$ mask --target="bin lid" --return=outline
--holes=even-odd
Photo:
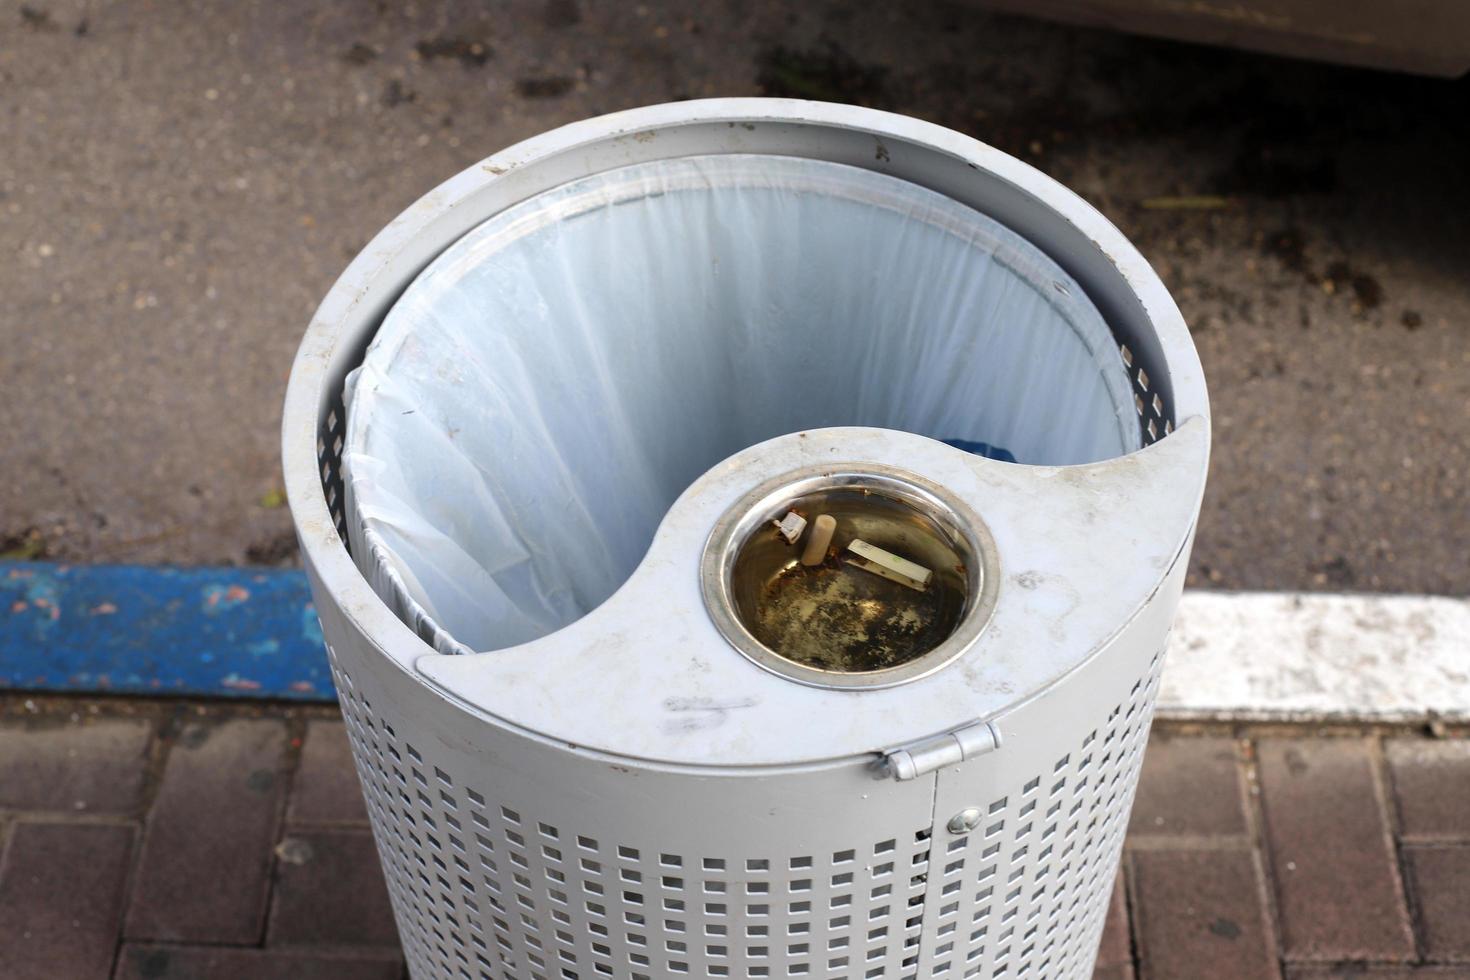
[[[585,617],[540,640],[490,653],[454,656],[427,653],[414,663],[419,677],[457,701],[533,733],[582,748],[662,763],[695,766],[756,767],[810,763],[883,751],[998,716],[1058,683],[1116,636],[1168,584],[1156,607],[1168,617],[1183,581],[1177,561],[1191,539],[1205,478],[1209,422],[1200,416],[1184,421],[1171,436],[1137,452],[1100,463],[1058,467],[1026,466],[985,459],[909,433],[869,428],[822,429],[782,436],[738,453],[699,478],[671,508],[638,570],[612,597]],[[993,616],[960,656],[934,672],[897,686],[857,690],[814,687],[768,672],[737,651],[718,630],[702,602],[700,568],[711,530],[725,513],[771,475],[858,462],[899,468],[946,488],[979,513],[993,538],[998,572]]]

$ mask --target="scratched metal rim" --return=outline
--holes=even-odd
[[[706,543],[700,564],[701,589],[706,609],[718,631],[741,655],[768,672],[808,686],[833,689],[868,690],[893,687],[931,675],[957,660],[972,647],[988,624],[995,608],[1001,576],[996,546],[987,526],[973,509],[939,485],[896,467],[869,462],[800,468],[765,481],[746,494],[717,521]],[[957,625],[945,640],[924,654],[892,667],[866,671],[828,671],[793,661],[762,643],[742,621],[731,591],[735,562],[752,533],[783,514],[789,501],[821,491],[838,489],[870,490],[909,505],[957,541],[963,542],[971,559],[966,563],[967,601]]]

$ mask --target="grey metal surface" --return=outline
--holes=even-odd
[[[751,976],[1089,976],[1153,698],[1160,651],[1182,586],[1207,457],[1208,408],[1194,350],[1163,287],[1117,232],[1060,187],[984,148],[911,121],[824,106],[724,104],[674,106],[552,134],[458,177],[417,203],[356,260],[324,302],[297,357],[283,430],[287,484],[410,965],[416,977]],[[786,148],[878,163],[1005,216],[1086,284],[1181,420],[1176,431],[1137,453],[1088,467],[1022,467],[974,458],[913,436],[859,429],[817,430],[810,449],[902,458],[952,488],[993,488],[986,510],[1002,566],[1033,540],[1040,549],[1008,573],[1005,637],[983,659],[895,689],[836,693],[796,685],[750,666],[704,622],[698,589],[699,556],[714,520],[784,459],[799,458],[800,435],[770,441],[701,480],[673,509],[655,544],[667,557],[649,563],[628,589],[666,584],[663,615],[701,624],[708,637],[675,672],[656,659],[666,644],[639,639],[645,605],[607,606],[536,645],[536,662],[518,664],[513,653],[441,657],[373,593],[348,556],[329,499],[336,390],[400,286],[498,199],[513,200],[607,153],[685,153],[729,133],[731,115],[750,121],[754,137]],[[708,702],[684,726],[665,724],[616,692],[657,694],[707,670],[738,676],[763,692],[730,721],[732,706]],[[1046,514],[1057,540],[1025,531],[1040,480],[1060,509]],[[951,815],[973,807],[997,818],[964,837],[947,832]],[[1113,587],[1083,600],[1082,564]],[[584,645],[571,634],[621,624]],[[1132,540],[1133,556],[1108,541]]]
[[[1160,597],[1100,656],[1044,696],[1001,718],[1003,747],[977,759],[938,771],[934,809],[938,825],[963,808],[979,808],[984,814],[974,829],[957,836],[936,825],[936,850],[929,875],[923,947],[931,957],[932,976],[1090,977],[1144,750],[1163,663],[1164,641],[1183,577],[1182,565],[1171,571]]]
[[[651,769],[626,760],[600,758],[487,724],[407,679],[357,637],[335,607],[323,615],[326,634],[343,639],[333,658],[355,756],[412,974],[424,978],[672,977],[997,977],[1090,978],[1156,692],[1163,635],[1182,576],[1181,563],[1152,609],[1055,694],[1019,707],[998,721],[1015,747],[908,781],[875,778],[872,759],[857,759],[818,768],[705,772]],[[985,811],[974,829],[958,836],[947,828],[952,812],[971,807]]]
[[[414,980],[469,976],[513,980],[573,975],[578,977],[783,976],[846,977],[855,962],[889,977],[913,975],[932,823],[933,783],[876,780],[866,759],[818,769],[684,772],[652,769],[622,760],[599,758],[488,725],[404,677],[392,664],[363,658],[343,620],[326,619],[326,631],[345,638],[335,653],[344,710]]]
[[[614,754],[687,764],[718,757],[728,764],[766,765],[842,757],[961,726],[1042,689],[1075,666],[1152,592],[1157,570],[1171,563],[1196,512],[1208,442],[1204,385],[1188,334],[1168,294],[1126,239],[1077,197],[1031,168],[953,132],[899,116],[827,104],[763,100],[716,100],[650,108],[584,121],[512,147],[431,191],[374,239],[329,293],[304,339],[288,391],[284,441],[288,495],[316,570],[367,631],[387,638],[383,652],[460,699],[497,718]],[[937,190],[1019,228],[1086,288],[1115,331],[1185,423],[1169,437],[1135,454],[1080,467],[1020,467],[984,460],[915,436],[879,430],[833,429],[774,439],[709,472],[674,504],[630,585],[588,615],[511,657],[428,656],[384,603],[365,600],[366,584],[348,558],[320,490],[320,431],[329,404],[388,304],[420,267],[485,215],[589,169],[719,150],[800,153],[881,169]],[[697,557],[715,519],[758,481],[804,464],[811,453],[898,464],[979,500],[1018,585],[996,611],[1005,628],[984,632],[951,683],[932,678],[849,702],[829,692],[768,684],[742,660],[727,657],[697,599]],[[670,673],[659,662],[632,656],[611,676],[599,651],[607,635],[629,649],[666,649],[685,669]],[[738,725],[698,724],[676,713],[735,700],[742,706]],[[398,613],[422,636],[427,621],[411,607]],[[806,731],[803,721],[814,712],[842,722]],[[1139,511],[1152,518],[1136,528],[1130,522]],[[723,707],[707,721],[724,721]]]

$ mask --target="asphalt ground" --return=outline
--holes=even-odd
[[[0,463],[0,556],[82,562],[291,564],[296,557],[277,464],[279,408],[293,352],[317,301],[371,235],[425,190],[497,149],[568,120],[671,99],[759,93],[862,103],[933,119],[1016,154],[1077,190],[1117,223],[1155,264],[1191,323],[1211,388],[1216,434],[1211,481],[1195,547],[1193,584],[1221,588],[1470,593],[1466,479],[1470,476],[1470,143],[1464,126],[1470,86],[1053,26],[957,4],[593,4],[571,0],[493,4],[340,0],[320,3],[0,1]]]

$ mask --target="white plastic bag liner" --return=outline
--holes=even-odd
[[[459,240],[422,273],[391,310],[348,387],[344,471],[352,554],[381,595],[442,652],[498,649],[545,636],[600,604],[633,572],[670,504],[701,472],[743,448],[781,434],[835,424],[883,427],[1004,447],[1021,463],[1070,464],[1112,457],[1140,448],[1141,438],[1125,366],[1109,329],[1076,282],[1022,237],[972,209],[909,182],[845,165],[791,157],[714,154],[641,164],[573,181],[495,216]]]

